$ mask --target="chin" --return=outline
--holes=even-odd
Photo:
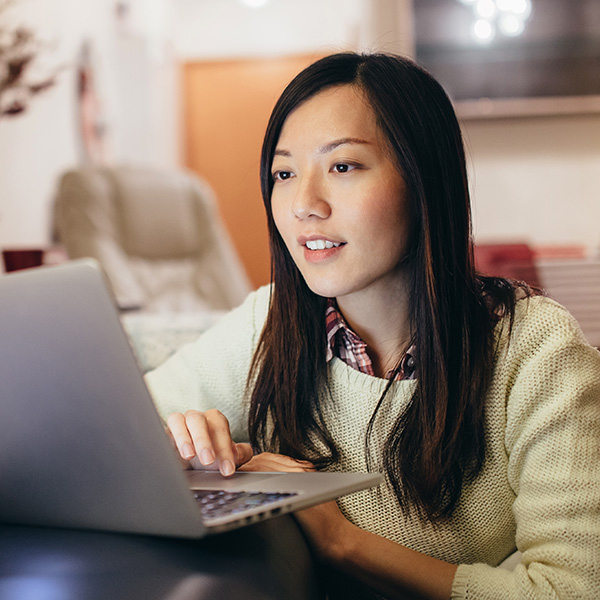
[[[343,286],[334,284],[332,282],[314,281],[304,278],[308,288],[315,294],[327,298],[335,298],[348,292]]]

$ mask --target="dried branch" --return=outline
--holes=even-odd
[[[30,77],[31,68],[39,54],[47,46],[36,38],[34,33],[30,29],[23,27],[10,28],[0,23],[0,117],[17,115],[25,111],[32,97],[52,87],[56,81],[58,69],[43,77]],[[15,0],[0,0],[0,18],[6,9],[12,4]]]

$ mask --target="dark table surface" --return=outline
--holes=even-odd
[[[313,559],[298,526],[291,516],[287,515],[255,525],[198,540],[187,540],[109,533],[51,529],[0,524],[0,600],[195,600],[199,599],[250,600],[299,600],[321,598]]]

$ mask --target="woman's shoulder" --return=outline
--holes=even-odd
[[[521,295],[517,297],[512,318],[509,314],[504,315],[500,320],[497,327],[497,334],[507,342],[513,343],[517,340],[523,341],[532,336],[539,338],[551,334],[559,337],[574,337],[585,343],[587,343],[576,320],[570,312],[562,305],[547,296],[540,294],[534,295]]]
[[[266,317],[269,308],[272,292],[272,284],[268,284],[262,286],[251,292],[246,299],[245,302],[251,303],[253,312]]]
[[[585,339],[575,318],[564,306],[547,296],[540,294],[521,298],[516,301],[513,328],[516,335],[520,332],[526,332],[535,331],[540,335],[561,333],[565,336],[575,336],[585,342]]]
[[[258,310],[267,313],[272,291],[272,284],[265,284],[250,292],[243,302],[238,308],[244,307],[248,310]]]
[[[250,325],[254,336],[262,332],[269,310],[272,292],[272,284],[262,286],[250,293],[240,308],[247,313],[247,317],[250,321]]]
[[[182,347],[154,370],[146,374],[146,382],[163,416],[192,407],[201,410],[212,407],[232,406],[243,397],[250,362],[263,328],[268,308],[270,292],[267,285],[250,293],[239,306],[221,316],[219,320],[194,341]]]
[[[586,371],[600,375],[600,353],[588,343],[577,321],[565,307],[548,297],[541,295],[536,295],[520,299],[516,302],[514,316],[512,323],[508,316],[504,318],[499,326],[499,351],[498,358],[508,369],[510,364],[521,370],[527,365],[540,364],[548,365],[554,364],[556,369],[562,370],[561,364],[569,364],[569,376]]]

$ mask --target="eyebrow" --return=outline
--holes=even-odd
[[[372,143],[364,139],[347,137],[345,138],[340,138],[318,148],[318,154],[326,154],[343,145],[354,144],[370,144]],[[291,152],[287,150],[283,149],[276,149],[273,156],[278,156],[291,157]]]

